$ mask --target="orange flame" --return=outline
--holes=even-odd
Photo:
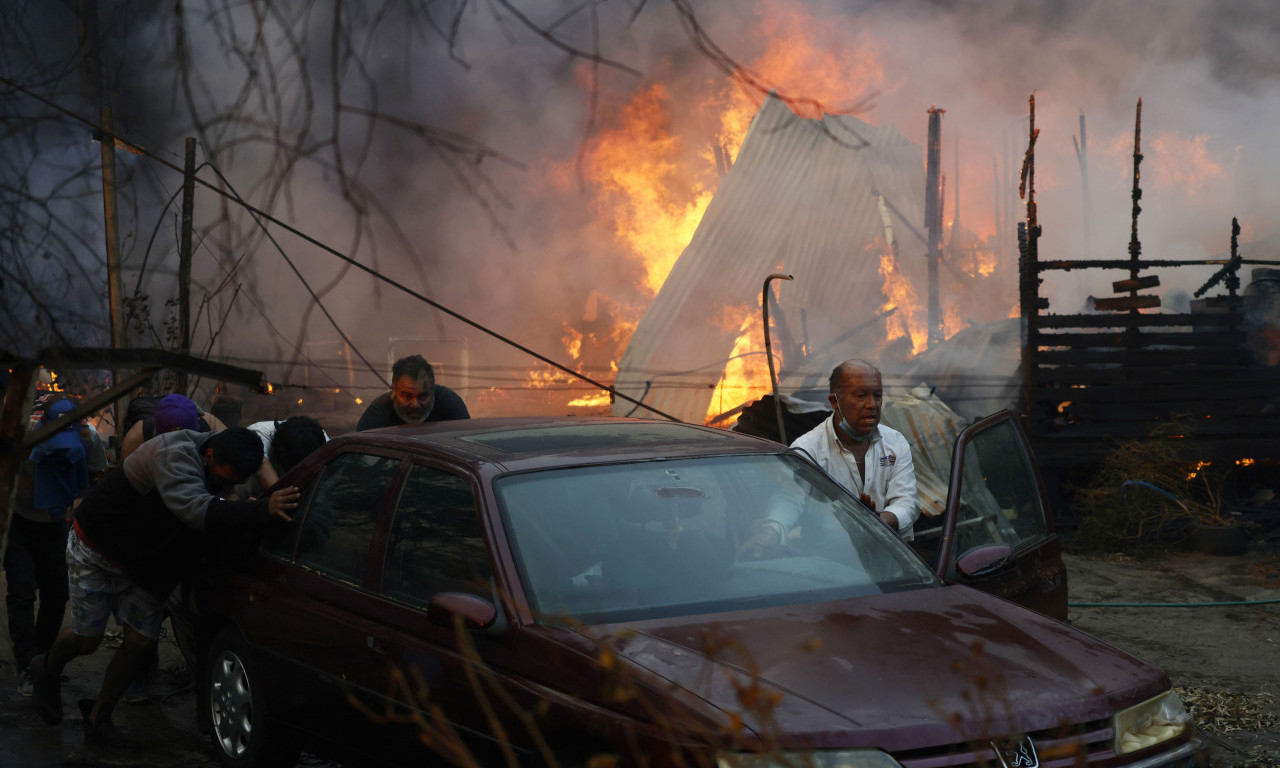
[[[596,137],[587,160],[588,176],[600,191],[597,207],[615,221],[615,238],[640,259],[646,270],[645,287],[655,294],[694,233],[717,185],[717,149],[731,165],[759,106],[760,93],[730,82],[712,94],[689,115],[685,105],[672,105],[670,92],[658,83],[634,95],[611,126]],[[765,52],[739,73],[739,77],[752,77],[787,97],[804,98],[791,104],[806,117],[821,118],[819,105],[838,110],[862,101],[885,81],[878,43],[864,30],[855,31],[851,40],[845,30],[834,31],[828,21],[815,17],[805,3],[780,0],[762,0],[755,11],[760,23],[756,33],[765,39]],[[671,131],[677,118],[713,121],[714,146],[691,153]],[[702,160],[702,167],[692,167],[691,156]]]
[[[588,175],[601,192],[597,205],[615,220],[615,238],[642,259],[646,272],[646,287],[651,294],[656,294],[679,255],[691,238],[713,194],[700,181],[689,179],[680,167],[682,148],[679,139],[669,132],[668,104],[671,98],[664,85],[656,84],[636,96],[623,110],[616,127],[600,133],[587,162]]]
[[[708,423],[725,412],[759,398],[764,394],[772,391],[772,384],[768,372],[768,363],[764,356],[763,320],[761,314],[749,307],[731,307],[724,310],[721,321],[732,323],[745,312],[746,316],[737,324],[738,333],[730,357],[716,386],[704,422]],[[726,427],[732,426],[736,419],[716,422],[719,426]]]
[[[877,248],[881,249],[879,272],[883,278],[886,301],[881,308],[882,312],[897,307],[896,313],[888,319],[885,340],[886,345],[902,337],[908,337],[912,345],[911,353],[923,347],[927,339],[926,320],[920,316],[920,305],[911,282],[899,270],[896,257],[892,251],[884,246],[884,241],[878,238],[869,248]]]
[[[1185,190],[1188,197],[1194,199],[1206,193],[1208,181],[1225,177],[1223,166],[1211,157],[1207,145],[1210,137],[1205,134],[1190,136],[1177,132],[1166,131],[1158,134],[1152,142],[1150,151],[1152,176],[1163,183],[1167,182],[1172,188]]]
[[[607,406],[611,404],[610,392],[600,391],[593,394],[582,396],[570,401],[568,405],[572,407],[598,407]]]

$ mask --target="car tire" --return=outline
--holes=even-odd
[[[269,720],[269,706],[266,700],[265,681],[256,662],[238,631],[229,628],[221,631],[211,644],[204,668],[203,688],[206,706],[202,708],[209,734],[220,763],[228,768],[270,768],[295,766],[301,753],[300,748],[282,732],[280,726]]]

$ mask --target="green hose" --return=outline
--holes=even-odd
[[[1068,602],[1068,607],[1085,608],[1089,607],[1098,608],[1104,607],[1119,608],[1186,608],[1250,606],[1274,604],[1280,603],[1280,598],[1274,599],[1238,601],[1203,602],[1185,603],[1111,603],[1089,602]]]

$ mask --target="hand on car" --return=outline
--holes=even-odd
[[[738,551],[738,555],[746,555],[753,558],[758,558],[765,549],[781,545],[781,534],[775,524],[764,523],[759,526],[757,531],[741,545]]]
[[[896,532],[899,530],[899,523],[896,515],[886,510],[878,514],[879,519],[893,531]]]
[[[291,486],[277,490],[270,495],[268,502],[268,508],[269,516],[289,523],[292,519],[290,513],[297,508],[300,492],[298,488]]]

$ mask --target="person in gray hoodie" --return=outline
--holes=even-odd
[[[107,668],[98,699],[78,702],[85,724],[85,743],[136,749],[139,745],[110,721],[113,708],[157,641],[165,600],[180,580],[189,574],[210,539],[233,535],[276,519],[288,521],[300,495],[296,487],[277,489],[270,496],[248,501],[231,501],[222,497],[253,474],[263,460],[261,440],[246,428],[234,428],[209,434],[180,429],[145,442],[118,467],[87,492],[77,510],[67,548],[72,626],[63,628],[49,652],[35,657],[30,663],[35,709],[46,722],[54,725],[62,720],[60,674],[70,659],[95,652],[102,640],[111,615],[123,629],[124,639]]]

